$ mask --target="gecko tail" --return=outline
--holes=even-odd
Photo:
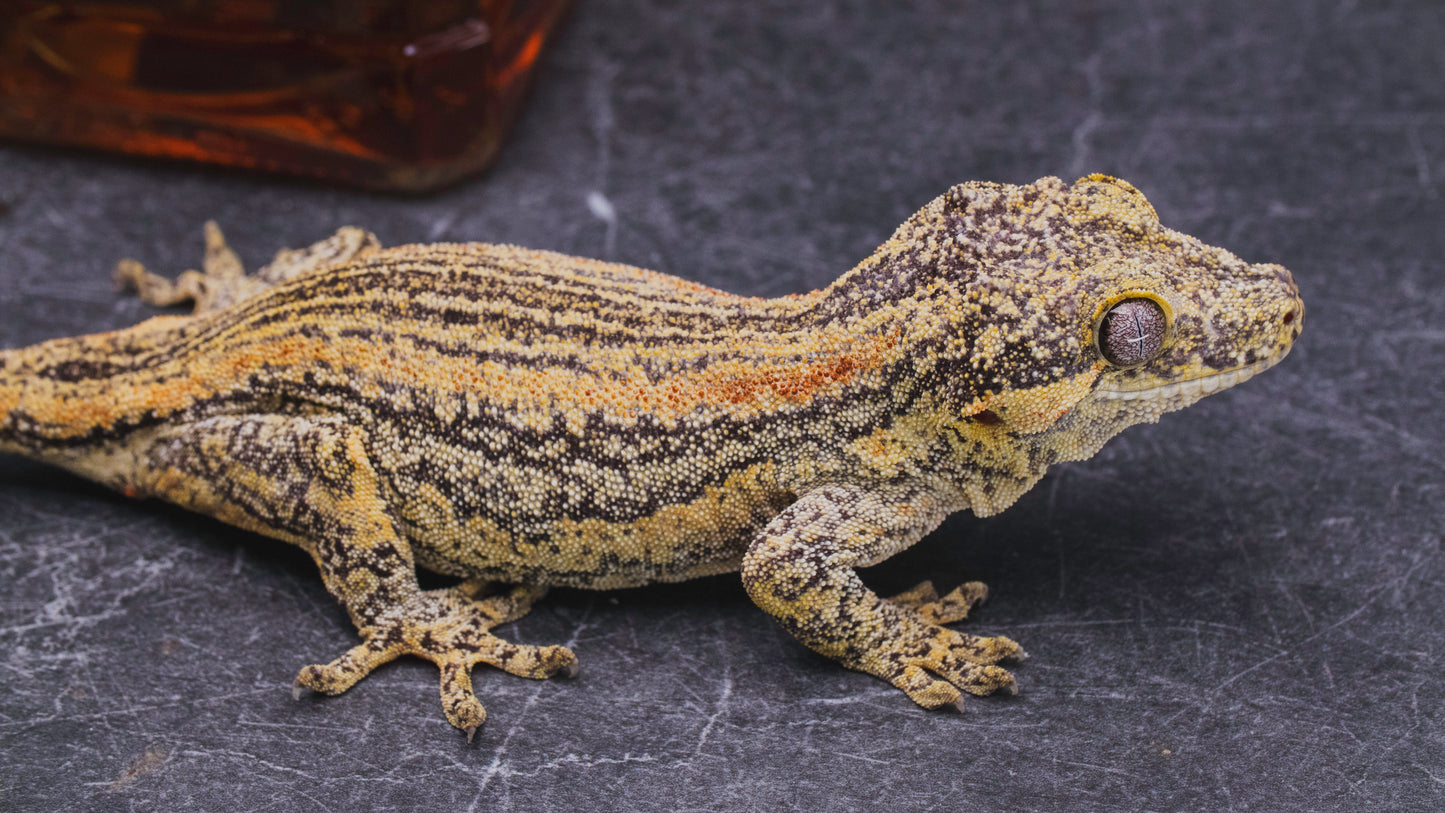
[[[132,327],[106,333],[55,339],[25,347],[0,350],[0,451],[64,465],[66,460],[118,438],[151,406],[145,395],[152,384],[141,377],[127,360],[147,356],[173,342],[190,317],[159,317]]]
[[[0,350],[0,454],[15,454],[41,460],[48,445],[45,433],[36,416],[35,391],[37,387],[33,379],[35,347]]]
[[[18,412],[21,396],[21,385],[16,371],[19,364],[19,351],[0,349],[0,453],[23,453],[19,443]]]

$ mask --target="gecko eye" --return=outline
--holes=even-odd
[[[1157,356],[1162,348],[1167,328],[1167,318],[1161,307],[1149,298],[1134,298],[1120,302],[1108,311],[1100,321],[1097,340],[1100,351],[1109,362],[1118,366],[1131,366],[1148,362]]]

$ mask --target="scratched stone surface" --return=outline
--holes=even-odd
[[[481,670],[475,678],[491,719],[470,746],[441,716],[433,666],[413,660],[389,665],[340,698],[290,697],[298,666],[335,656],[355,641],[350,625],[299,551],[156,503],[135,503],[36,464],[0,462],[0,810],[483,810],[581,808],[643,810],[1445,810],[1445,432],[1445,228],[1445,19],[1435,2],[1026,3],[823,3],[584,0],[547,62],[531,105],[495,171],[430,198],[390,198],[247,175],[0,144],[0,347],[132,324],[154,311],[111,291],[109,268],[121,256],[177,271],[199,260],[201,220],[216,217],[251,265],[350,223],[374,229],[386,243],[480,238],[627,261],[747,294],[777,295],[821,286],[862,258],[906,216],[955,181],[1112,172],[1144,189],[1167,224],[1256,260],[1293,269],[1310,310],[1293,357],[1261,378],[1116,439],[1094,460],[1058,468],[1014,508],[988,521],[959,515],[915,548],[864,574],[883,593],[921,580],[990,582],[994,597],[965,629],[1020,639],[1033,657],[1018,669],[1019,697],[973,699],[962,714],[924,712],[891,687],[807,652],[750,605],[735,577],[607,594],[560,591],[503,634],[525,642],[571,644],[583,662],[578,678],[539,683]]]

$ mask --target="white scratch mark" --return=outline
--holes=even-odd
[[[508,779],[514,773],[504,763],[508,746],[512,739],[522,728],[529,711],[534,706],[547,685],[544,681],[531,693],[523,707],[517,714],[515,720],[498,746],[491,761],[482,776],[476,794],[468,810],[477,811],[488,786],[498,775]],[[580,621],[565,644],[569,649],[574,647],[582,632],[587,628],[593,603],[589,602]]]
[[[835,752],[837,756],[844,758],[852,759],[878,765],[889,765],[894,764],[887,760],[882,760],[858,754],[843,752]]]
[[[547,771],[556,770],[570,766],[577,766],[585,769],[605,765],[613,765],[633,763],[655,763],[659,760],[652,755],[644,754],[635,756],[627,752],[620,757],[601,757],[591,758],[572,753],[566,754],[560,758],[539,765],[534,769],[525,773],[519,772],[515,775],[526,778],[536,777]],[[684,766],[684,763],[669,764],[669,769],[676,769]]]
[[[1434,558],[1433,554],[1419,558],[1404,574],[1397,578],[1388,580],[1369,589],[1368,594],[1360,606],[1337,621],[1300,641],[1292,647],[1288,647],[1236,674],[1214,687],[1213,691],[1218,692],[1247,675],[1289,654],[1312,641],[1349,623],[1369,609],[1386,589],[1405,584],[1418,569],[1427,561]]]
[[[1074,153],[1070,162],[1071,174],[1080,176],[1086,172],[1092,160],[1092,153],[1090,145],[1090,139],[1103,121],[1102,115],[1097,111],[1090,111],[1080,123],[1076,126],[1071,135],[1071,143]]]
[[[1124,776],[1133,779],[1142,779],[1139,775],[1113,767],[1088,763],[1065,760],[1055,760],[1056,763],[1078,767],[1088,768],[1103,772]]]
[[[799,705],[844,706],[871,702],[877,700],[888,700],[896,697],[896,689],[867,691],[834,698],[825,698],[819,697],[809,698],[799,701]]]
[[[1100,74],[1101,61],[1099,53],[1094,53],[1085,60],[1082,66],[1082,71],[1088,90],[1090,110],[1074,129],[1071,134],[1071,143],[1073,154],[1070,160],[1070,169],[1073,176],[1080,177],[1091,170],[1092,157],[1091,140],[1094,133],[1104,121],[1104,117],[1099,107],[1103,89]]]
[[[1097,620],[1063,620],[1016,624],[1012,626],[1019,629],[1032,628],[1079,627],[1127,624],[1134,624],[1138,621],[1134,619],[1099,619]]]
[[[709,717],[706,724],[700,733],[697,744],[694,749],[694,756],[700,756],[707,741],[708,737],[719,717],[727,710],[733,690],[733,681],[730,674],[730,669],[725,667],[722,683],[722,689],[714,711]]]
[[[318,781],[319,777],[314,773],[285,765],[262,758],[253,753],[220,749],[212,750],[188,750],[179,751],[180,756],[197,759],[203,762],[209,762],[214,761],[216,757],[230,757],[248,764],[259,765],[278,773],[292,774],[313,781]]]
[[[429,230],[429,240],[434,242],[451,228],[457,217],[456,211],[447,211],[432,224]]]
[[[487,788],[495,777],[508,771],[503,767],[508,746],[513,737],[520,731],[529,711],[533,707],[546,686],[542,683],[531,693],[523,707],[517,714],[514,722],[495,751],[493,758],[482,775],[476,796],[467,810],[477,811]]]
[[[586,200],[587,205],[591,213],[606,224],[606,231],[604,239],[604,254],[610,256],[615,248],[618,222],[617,212],[614,206],[604,193],[599,190],[593,190],[588,193]]]
[[[1445,777],[1438,776],[1433,772],[1424,766],[1418,763],[1412,763],[1412,766],[1418,769],[1425,774],[1429,779],[1437,784],[1445,785]]]
[[[588,106],[590,110],[592,130],[597,142],[597,156],[595,188],[587,196],[586,202],[589,210],[606,224],[603,251],[604,258],[611,257],[615,248],[617,232],[617,211],[604,193],[610,173],[612,137],[617,126],[612,103],[613,82],[620,70],[617,64],[609,62],[594,65],[587,93]]]
[[[1410,126],[1405,128],[1405,132],[1408,144],[1415,160],[1417,180],[1419,184],[1429,198],[1435,198],[1438,194],[1434,186],[1429,158],[1420,139],[1417,126]]]

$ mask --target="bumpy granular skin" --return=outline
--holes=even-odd
[[[134,328],[0,352],[0,450],[50,461],[135,496],[155,496],[305,548],[359,628],[364,642],[331,664],[303,668],[298,685],[340,693],[381,663],[410,652],[439,664],[447,719],[471,733],[486,717],[469,684],[477,662],[534,678],[576,669],[568,648],[505,643],[488,630],[524,614],[549,585],[605,589],[740,570],[749,596],[808,647],[888,681],[928,708],[1015,685],[998,661],[1023,654],[1015,642],[947,630],[986,594],[975,582],[940,598],[928,583],[888,600],[871,593],[854,572],[910,546],[958,509],[988,516],[1009,506],[1055,462],[1088,458],[1112,435],[1244,379],[1283,358],[1300,329],[1304,310],[1285,268],[1252,264],[1162,226],[1145,198],[1125,182],[1093,175],[1070,186],[1050,177],[1024,187],[971,182],[954,187],[910,218],[875,253],[824,290],[772,300],[739,297],[652,271],[515,247],[479,244],[380,247],[372,235],[353,228],[248,275],[209,223],[205,269],[170,283],[127,261],[118,274],[156,305],[195,300],[194,315],[155,318]],[[466,578],[458,588],[419,590],[416,566]]]

